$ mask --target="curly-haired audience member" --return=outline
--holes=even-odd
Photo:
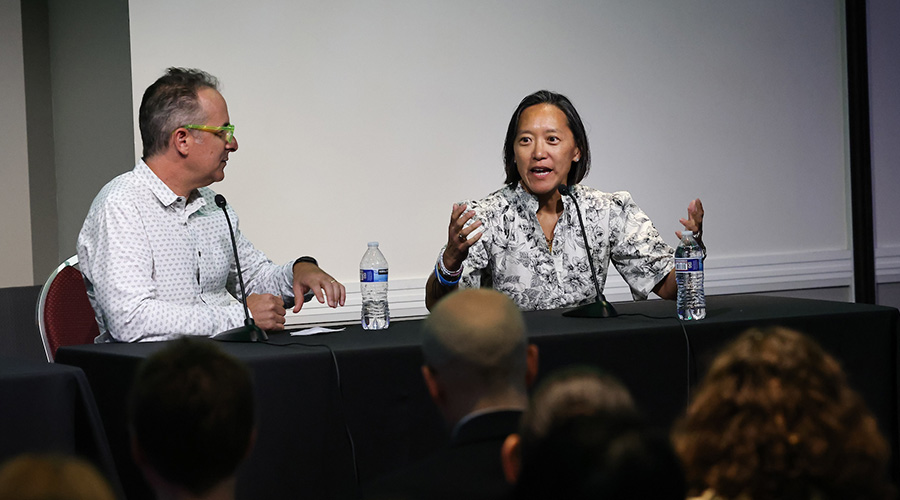
[[[858,394],[850,388],[839,363],[812,340],[793,330],[776,327],[749,330],[719,354],[695,395],[686,415],[673,431],[673,441],[685,467],[691,494],[706,499],[882,499],[892,497],[891,488],[886,476],[888,449],[875,420]]]

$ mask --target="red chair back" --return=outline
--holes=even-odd
[[[57,349],[61,346],[89,344],[100,334],[94,311],[89,301],[83,276],[79,270],[71,264],[77,263],[77,257],[63,263],[45,285],[38,303],[38,323],[44,343],[45,351],[50,362],[54,360]]]

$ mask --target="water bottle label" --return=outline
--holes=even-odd
[[[698,258],[675,258],[675,268],[676,272],[694,272],[703,271],[703,264],[702,259]]]
[[[360,269],[360,282],[368,283],[369,282],[388,282],[388,269]]]

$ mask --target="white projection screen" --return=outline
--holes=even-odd
[[[672,246],[689,201],[700,196],[706,209],[707,294],[755,291],[767,283],[849,284],[852,268],[850,251],[843,2],[823,0],[690,0],[434,1],[412,0],[308,2],[131,0],[130,6],[135,117],[143,90],[170,66],[198,67],[220,78],[240,147],[228,163],[225,181],[214,186],[239,211],[242,231],[277,263],[308,254],[347,285],[351,300],[342,311],[308,306],[298,323],[358,318],[358,263],[369,241],[378,240],[391,268],[391,307],[395,318],[423,314],[423,284],[446,237],[452,202],[481,197],[502,186],[501,148],[509,117],[522,97],[541,88],[558,91],[572,99],[587,125],[593,156],[592,170],[583,183],[605,191],[629,190]],[[627,286],[612,272],[606,291],[611,300],[630,300]]]

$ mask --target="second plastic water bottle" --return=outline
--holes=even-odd
[[[362,298],[361,325],[364,330],[378,330],[388,328],[390,320],[388,301],[388,264],[384,256],[379,249],[378,242],[368,242],[368,248],[360,263],[360,286]]]
[[[705,302],[703,260],[704,251],[694,238],[692,231],[683,231],[681,241],[675,252],[675,263],[677,290],[677,313],[679,318],[683,320],[699,320],[705,318],[706,314]]]

